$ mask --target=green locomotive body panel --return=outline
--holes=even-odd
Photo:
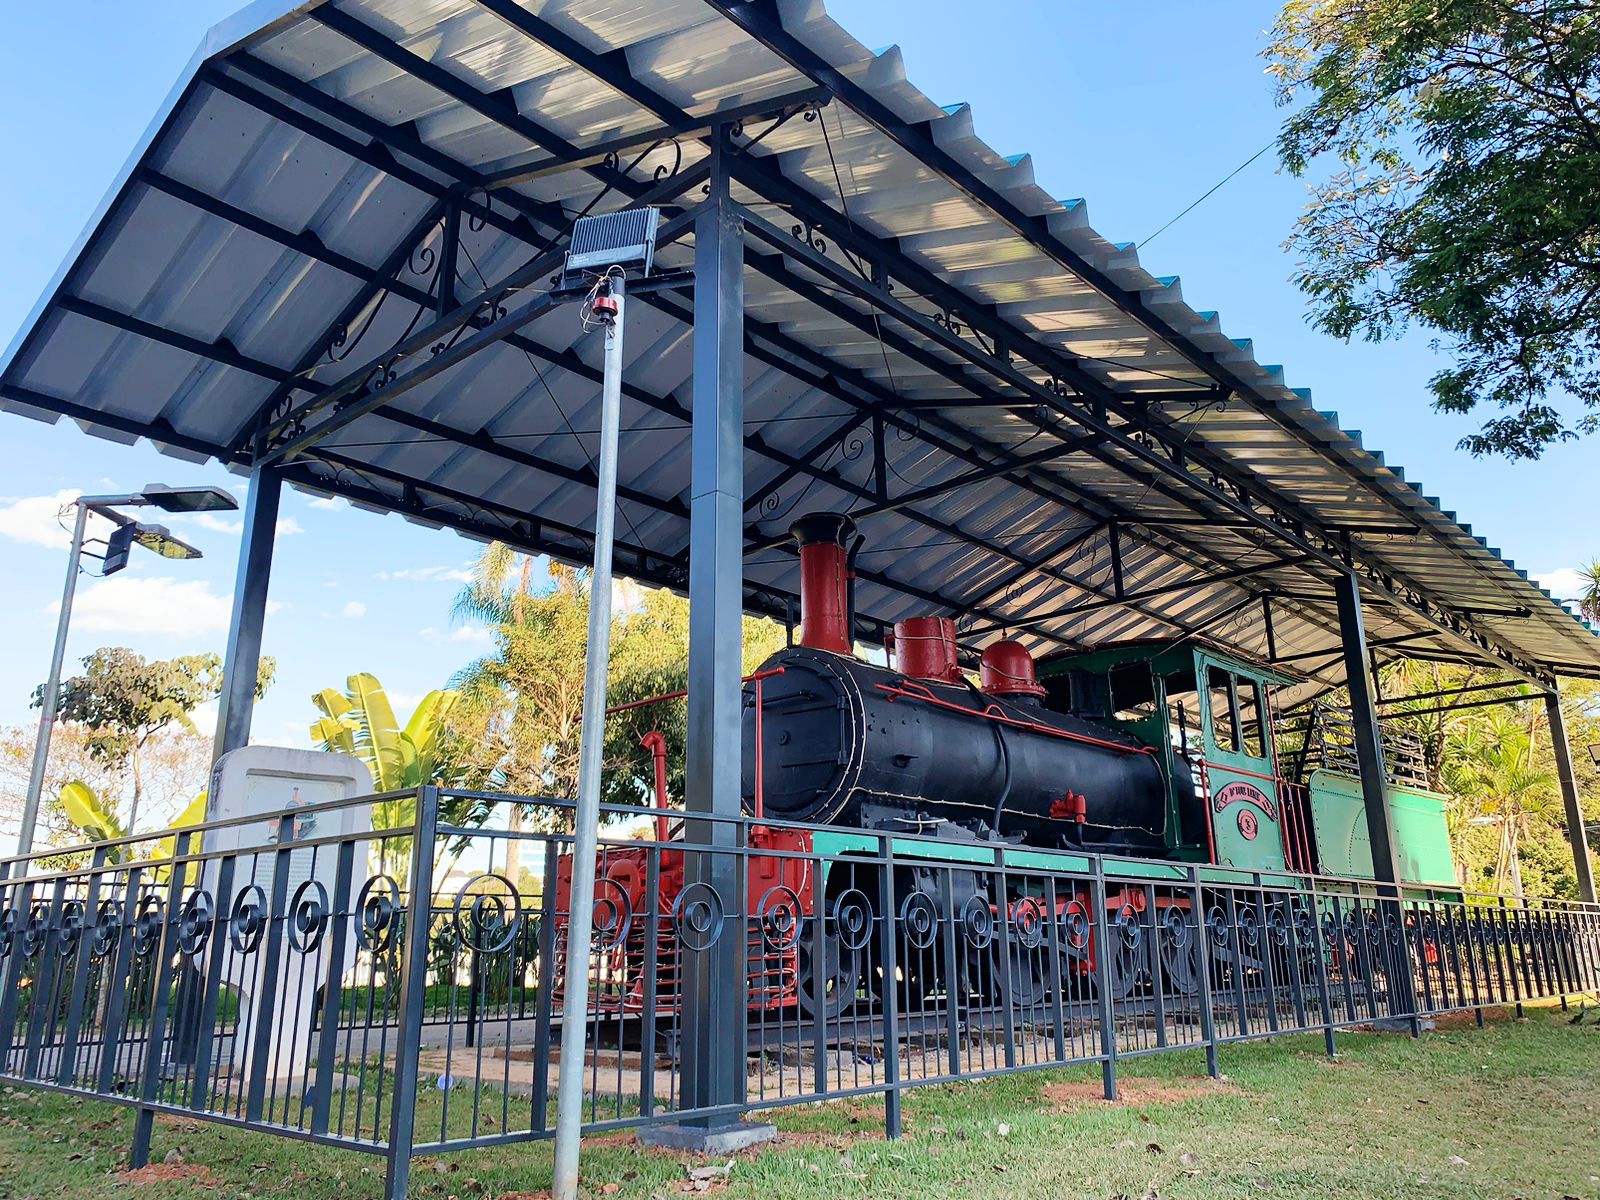
[[[1309,781],[1313,822],[1322,872],[1336,876],[1367,879],[1373,878],[1372,858],[1360,781],[1340,772],[1320,768],[1312,773]],[[1387,793],[1401,874],[1409,882],[1451,887],[1457,884],[1446,814],[1447,796],[1390,783]]]

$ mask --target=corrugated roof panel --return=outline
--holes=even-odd
[[[1195,628],[1263,653],[1259,597],[1272,595],[1279,652],[1296,656],[1338,645],[1322,585],[1290,569],[1237,575],[1284,548],[1220,510],[1206,477],[1161,477],[1126,438],[1135,428],[1120,401],[1159,395],[1149,412],[1186,451],[1239,474],[1341,538],[1396,589],[1483,611],[1477,623],[1526,657],[1600,673],[1600,643],[1379,455],[1337,428],[1213,312],[1192,309],[1177,278],[1144,270],[1137,249],[1096,235],[1081,200],[1057,201],[1038,187],[1030,157],[1001,155],[977,138],[968,106],[939,106],[907,80],[898,50],[871,54],[812,1],[783,6],[784,33],[865,89],[861,108],[843,98],[761,134],[753,159],[902,254],[959,298],[952,312],[897,280],[894,297],[988,351],[969,325],[999,323],[1018,358],[1009,381],[843,290],[784,250],[762,244],[745,281],[753,351],[747,369],[747,516],[755,543],[776,538],[807,507],[866,510],[877,497],[879,457],[890,498],[923,488],[918,502],[866,519],[860,611],[886,622],[936,604],[970,612],[966,628],[1059,613],[1025,635],[1041,644],[1154,636]],[[0,405],[26,413],[67,412],[119,440],[137,429],[191,456],[208,446],[221,454],[301,363],[300,398],[373,367],[381,351],[429,318],[442,240],[436,225],[405,245],[450,189],[476,206],[454,288],[465,297],[520,267],[582,208],[623,206],[628,190],[704,160],[700,138],[667,130],[657,144],[490,194],[473,190],[481,173],[660,129],[662,107],[699,114],[808,87],[804,73],[702,0],[550,0],[526,13],[604,60],[590,70],[469,0],[339,0],[333,4],[251,10],[265,34],[230,28],[211,37],[211,73],[177,98],[0,376]],[[432,507],[410,515],[484,531],[529,517],[578,531],[593,522],[587,463],[597,411],[598,346],[560,309],[503,343],[358,419],[300,462],[301,478],[368,502],[404,502],[399,480],[411,480]],[[630,307],[623,463],[625,535],[670,558],[685,546],[692,363],[687,296],[641,297]],[[944,493],[925,490],[1081,436],[1072,396],[1038,404],[1058,368],[1110,393],[1109,438]],[[1374,637],[1416,635],[1420,652],[1474,653],[1373,590]],[[736,194],[850,273],[865,267],[741,182]],[[912,150],[869,117],[872,104],[925,131],[957,173]],[[783,549],[753,555],[750,583],[793,591],[792,557]],[[1110,568],[1105,519],[1122,521],[1122,574],[1131,603],[1106,605]],[[363,278],[397,251],[409,259],[385,289]],[[661,251],[665,268],[691,264],[689,239]],[[889,415],[880,456],[865,405]],[[1228,577],[1193,586],[1199,563]],[[1039,226],[1019,230],[1007,203]],[[345,330],[336,318],[366,295]],[[1050,370],[1028,359],[1071,359]],[[553,545],[582,553],[564,532]]]

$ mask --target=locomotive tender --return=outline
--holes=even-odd
[[[1295,876],[1321,871],[1349,878],[1373,878],[1359,780],[1335,762],[1287,778],[1279,763],[1268,690],[1294,678],[1197,639],[1133,643],[1034,659],[1018,641],[994,641],[982,651],[977,685],[960,665],[954,621],[937,615],[898,621],[886,666],[855,658],[851,638],[854,523],[843,514],[820,513],[794,522],[801,566],[802,638],[760,666],[761,687],[746,688],[742,756],[745,812],[766,821],[804,823],[828,830],[757,824],[750,833],[748,897],[789,896],[791,926],[823,913],[845,892],[871,903],[877,864],[850,865],[851,855],[874,856],[896,834],[894,894],[934,920],[1016,919],[1021,904],[1040,916],[1054,904],[1052,928],[1063,930],[1062,970],[1092,981],[1097,954],[1084,930],[1091,894],[1032,896],[1025,881],[996,896],[993,873],[951,869],[951,862],[978,862],[997,844],[1059,856],[1061,870],[1081,869],[1085,853],[1127,858],[1118,877],[1136,877],[1155,860],[1259,872],[1270,886],[1292,887]],[[810,980],[823,979],[821,1005],[830,1016],[846,1009],[867,981],[837,929],[826,923],[824,971],[810,964],[808,941],[799,937],[751,977],[752,1005],[819,1007]],[[1389,796],[1401,865],[1409,881],[1450,886],[1455,881],[1441,795],[1391,782]],[[1168,995],[1194,992],[1198,959],[1192,952],[1173,961],[1120,953],[1108,957],[1108,983],[1118,999],[1160,974]],[[645,850],[612,847],[600,862],[602,902],[609,893],[630,913],[645,912]],[[609,976],[627,983],[613,999],[624,1011],[643,1007],[650,985],[627,959],[632,938],[619,941]],[[661,852],[657,913],[671,914],[685,887],[683,853]],[[1101,899],[1110,914],[1143,914],[1153,889],[1118,885]],[[558,910],[565,911],[570,867],[564,860],[557,882]],[[1051,984],[1031,977],[1021,982],[1035,993]],[[1187,901],[1171,897],[1155,903],[1186,909]]]

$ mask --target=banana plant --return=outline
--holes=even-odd
[[[129,835],[108,804],[104,804],[92,788],[81,781],[73,780],[64,784],[58,794],[61,806],[69,821],[92,843],[116,841]],[[143,860],[168,858],[176,852],[176,831],[200,825],[206,819],[208,791],[202,791],[170,824],[171,834],[153,843],[144,842],[110,847],[106,861],[117,864]],[[157,880],[165,874],[164,868],[154,873]],[[133,852],[142,847],[143,853]]]
[[[459,696],[454,690],[436,690],[425,695],[402,728],[381,683],[369,673],[350,675],[345,692],[325,688],[311,698],[323,716],[309,726],[311,736],[324,750],[356,756],[369,768],[376,790],[384,792],[412,789],[430,783],[451,784],[457,771],[443,753],[444,729]],[[373,820],[375,828],[398,828],[415,820],[414,797],[374,805]]]

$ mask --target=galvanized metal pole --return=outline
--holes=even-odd
[[[1553,689],[1545,694],[1545,699],[1554,755],[1562,794],[1580,899],[1588,903],[1596,903],[1596,889],[1574,768],[1558,692]]]
[[[79,566],[79,559],[85,533],[88,509],[81,499],[76,502],[76,515],[51,664],[41,703],[41,714],[19,836],[17,853],[24,856],[31,851],[37,822],[55,717],[55,713]]]
[[[702,951],[684,957],[684,1022],[681,1031],[683,1108],[720,1110],[717,1116],[688,1119],[696,1127],[736,1127],[737,1117],[725,1109],[745,1099],[748,987],[745,972],[745,875],[740,854],[742,686],[741,681],[745,451],[743,440],[745,364],[743,212],[731,198],[725,127],[713,133],[710,191],[696,221],[688,687],[685,768],[685,808],[691,815],[687,840],[713,848],[687,857],[687,878],[710,887],[721,902],[729,930]]]
[[[552,1190],[553,1200],[577,1200],[583,1099],[583,1064],[586,1040],[591,940],[612,606],[612,572],[625,311],[624,282],[614,276],[611,290],[618,307],[606,330],[594,550],[590,589],[589,627],[571,883]]]
[[[243,536],[239,552],[212,760],[248,744],[251,729],[283,478],[276,469],[263,466],[252,473],[246,505]]]

